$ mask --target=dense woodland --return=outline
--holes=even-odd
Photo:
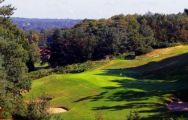
[[[154,49],[168,47],[178,43],[184,43],[188,42],[188,13],[186,8],[183,13],[166,15],[160,14],[156,14],[148,13],[144,15],[120,15],[114,16],[108,19],[92,20],[84,20],[73,28],[69,29],[57,29],[49,38],[47,44],[51,52],[51,56],[49,62],[51,66],[60,66],[75,63],[83,62],[89,60],[103,59],[108,56],[117,55],[124,53],[127,53],[135,56],[147,53]]]

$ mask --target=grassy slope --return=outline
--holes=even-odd
[[[168,61],[163,64],[163,60],[170,57],[178,56],[182,54],[188,53],[188,46],[178,46],[171,48],[156,50],[146,55],[138,57],[136,60],[129,61],[127,60],[113,60],[109,63],[98,68],[90,71],[78,74],[51,75],[38,80],[33,81],[32,89],[29,94],[26,95],[26,99],[38,96],[43,93],[52,96],[51,106],[62,106],[66,107],[70,109],[70,111],[62,114],[63,118],[66,120],[95,120],[96,117],[101,116],[106,120],[124,120],[131,110],[135,110],[139,111],[144,119],[158,120],[162,116],[167,113],[164,106],[163,101],[172,93],[177,90],[184,89],[186,81],[174,77],[170,80],[165,77],[161,77],[159,80],[155,75],[155,71],[160,74],[160,70],[164,69],[166,73],[172,68],[168,69],[169,65],[165,65],[174,61],[174,59]],[[148,77],[147,79],[142,76],[136,77],[141,73],[147,69],[148,74],[143,74]],[[176,65],[176,63],[182,63],[178,60],[172,65]],[[183,62],[182,66],[185,66],[186,62]],[[153,64],[155,60],[155,64],[150,65],[151,61]],[[153,71],[150,74],[149,71]],[[160,66],[156,65],[159,64]]]

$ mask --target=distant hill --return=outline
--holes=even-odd
[[[24,18],[20,18],[14,17],[16,18],[11,18],[14,24],[15,24],[20,28],[27,31],[30,30],[34,30],[39,31],[47,29],[62,28],[70,28],[79,23],[80,23],[81,20],[77,19],[78,20],[74,19],[76,20],[70,19],[38,19]]]

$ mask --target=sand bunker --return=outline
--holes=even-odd
[[[68,111],[68,109],[64,108],[50,108],[46,111],[50,114],[54,114],[63,113]]]

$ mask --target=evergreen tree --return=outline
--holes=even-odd
[[[10,16],[13,12],[14,9],[9,5],[7,6],[2,6],[0,9],[0,13],[4,18],[0,17],[2,21],[0,24],[0,58],[1,62],[0,63],[2,74],[0,78],[0,82],[3,83],[1,92],[0,93],[0,106],[3,110],[1,114],[2,115],[6,117],[10,115],[15,116],[23,116],[24,112],[24,103],[22,97],[22,93],[29,90],[31,85],[30,81],[28,77],[27,72],[26,61],[28,61],[28,47],[29,49],[28,43],[23,32],[16,28],[6,16]],[[0,1],[1,4],[4,1]],[[4,10],[7,12],[2,12]]]

